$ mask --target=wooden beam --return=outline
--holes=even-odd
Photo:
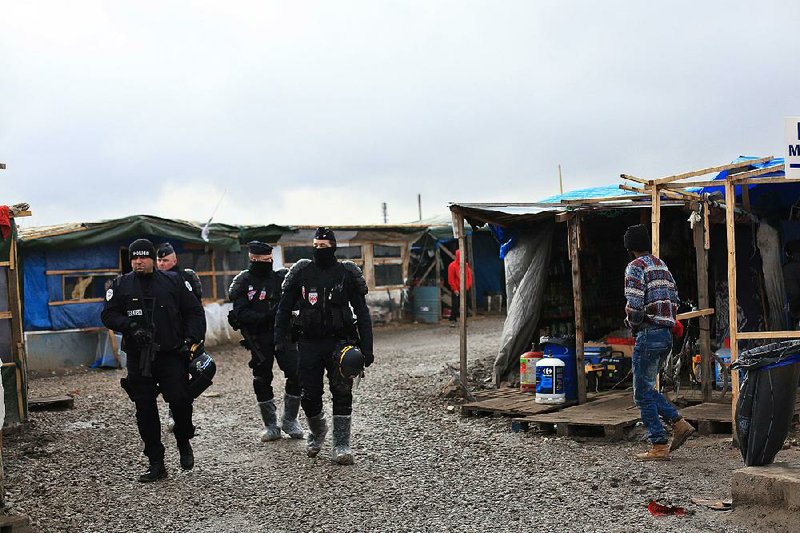
[[[625,180],[631,181],[645,185],[649,184],[651,180],[648,180],[636,177],[626,174],[621,174],[620,177]]]
[[[710,230],[709,211],[709,207],[708,203],[703,203],[703,217],[704,239],[704,249],[708,251],[710,248]]]
[[[712,308],[706,308],[698,310],[678,314],[676,318],[679,320],[686,320],[695,318],[700,317],[706,317],[714,314],[715,310]],[[698,226],[703,227],[699,225],[695,225],[696,229]]]
[[[575,217],[568,222],[568,246],[571,265],[574,310],[575,328],[577,380],[578,404],[586,403],[586,382],[584,358],[584,328],[582,312],[582,293],[579,246],[580,232],[580,217]]]
[[[751,207],[749,191],[749,186],[745,184],[742,188],[742,199],[743,209],[749,212],[751,211]]]
[[[651,236],[652,240],[651,253],[657,257],[659,257],[660,251],[660,230],[661,208],[661,200],[659,192],[657,188],[654,188],[651,194]]]
[[[697,187],[720,187],[724,186],[724,180],[707,180],[703,181],[699,181],[679,183],[670,183],[664,184],[660,186],[661,189],[676,190],[681,190],[686,188]]]
[[[444,246],[438,243],[437,247],[448,256],[451,260],[455,260],[455,255],[448,249]]]
[[[439,320],[441,320],[442,316],[442,300],[443,284],[441,278],[441,274],[442,264],[440,247],[437,241],[435,244],[435,252],[434,257],[435,265],[435,273],[436,287],[438,288]],[[452,308],[451,311],[452,314]]]
[[[27,210],[23,211],[19,211],[13,214],[14,219],[15,218],[26,217],[32,216],[32,212],[30,210]]]
[[[800,339],[800,331],[794,330],[796,331],[782,331],[764,332],[760,331],[756,332],[740,332],[737,336],[738,340],[759,340],[782,339]]]
[[[591,198],[579,200],[562,200],[562,204],[567,205],[579,205],[623,201],[634,199],[644,199],[649,197],[651,195],[628,195],[612,197],[596,198]]]
[[[745,180],[775,172],[783,172],[785,168],[783,164],[779,165],[774,165],[769,167],[765,167],[749,171],[728,176],[727,179],[734,181],[737,184],[741,184]],[[772,178],[762,178],[756,181],[756,183],[765,183],[761,180],[777,180],[777,182],[783,182],[788,179],[784,177],[774,177]]]
[[[725,179],[726,225],[728,256],[727,267],[728,275],[729,334],[731,357],[731,364],[738,360],[738,332],[737,280],[735,234],[735,187],[732,181]],[[735,411],[738,398],[739,386],[739,372],[731,372],[732,389],[731,420],[736,420]],[[732,438],[736,441],[736,434],[734,430]]]
[[[464,228],[464,220],[462,214],[454,212],[453,217],[454,223],[454,234],[458,236],[459,246],[461,253],[459,255],[460,282],[459,287],[459,309],[460,313],[459,322],[460,346],[460,378],[462,386],[468,392],[467,361],[467,317],[466,284],[466,253],[465,255],[466,242]]]
[[[574,216],[574,214],[570,212],[559,212],[561,213],[556,213],[554,218],[556,223],[562,223],[567,221]]]
[[[684,179],[722,171],[745,167],[756,164],[765,163],[775,158],[772,156],[768,156],[759,159],[744,161],[718,166],[705,168],[680,174],[665,177],[652,180],[650,184],[655,186],[663,184],[670,183]]]
[[[624,184],[620,184],[619,187],[620,189],[639,194],[644,195],[649,193],[644,189],[626,185]]]
[[[800,179],[794,178],[770,177],[768,178],[751,178],[740,180],[735,180],[736,185],[749,185],[756,184],[754,185],[765,184],[781,184],[800,183]]]
[[[698,304],[701,309],[695,313],[708,313],[699,315],[699,340],[701,360],[702,393],[704,403],[712,400],[712,359],[710,339],[710,321],[709,316],[714,313],[714,309],[709,308],[710,302],[708,276],[708,251],[704,244],[706,236],[707,226],[701,223],[695,223],[693,233],[696,258],[696,265]],[[700,207],[707,212],[709,206],[700,202]]]

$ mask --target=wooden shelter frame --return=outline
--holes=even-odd
[[[479,204],[487,208],[507,206],[522,207],[561,207],[565,211],[555,213],[555,222],[568,222],[568,247],[572,270],[578,382],[578,403],[586,403],[586,388],[583,339],[584,333],[580,260],[581,240],[581,214],[587,212],[624,207],[651,207],[652,254],[660,255],[661,210],[665,200],[672,206],[683,202],[701,217],[694,224],[693,235],[696,257],[698,309],[677,315],[680,320],[698,318],[700,323],[700,348],[702,376],[712,376],[712,360],[710,340],[710,317],[715,311],[710,305],[708,286],[709,218],[710,201],[707,194],[702,195],[686,189],[701,187],[724,186],[726,221],[729,321],[731,353],[731,364],[738,359],[738,341],[757,339],[800,339],[800,331],[738,332],[737,316],[735,228],[736,186],[742,190],[742,209],[750,212],[749,184],[761,184],[800,183],[800,179],[777,177],[757,178],[763,175],[785,170],[783,164],[748,170],[751,165],[765,164],[775,159],[772,155],[752,160],[744,160],[654,179],[646,179],[625,174],[619,176],[624,180],[632,182],[640,186],[621,184],[620,189],[633,193],[615,197],[563,200],[559,203]],[[460,345],[460,378],[462,387],[468,392],[467,371],[466,302],[461,298],[461,313],[459,323]],[[451,206],[454,236],[463,250],[465,244],[464,213],[457,203]],[[734,420],[739,386],[738,372],[731,373],[732,386],[732,420]],[[712,401],[712,379],[702,379],[702,397],[704,402]],[[724,180],[687,180],[723,171],[729,172]],[[462,275],[462,293],[465,281]]]

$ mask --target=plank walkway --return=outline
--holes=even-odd
[[[66,395],[64,396],[54,396],[34,398],[30,398],[28,402],[29,411],[36,411],[70,409],[74,408],[74,399],[70,396]]]
[[[536,404],[534,400],[535,396],[533,393],[521,392],[517,389],[507,388],[483,391],[476,394],[476,400],[462,405],[461,410],[462,416],[475,416],[480,415],[521,417],[555,411],[573,404]]]
[[[701,435],[720,434],[731,434],[733,429],[732,418],[732,411],[730,402],[722,403],[717,403],[713,402],[696,405],[679,410],[683,417],[695,427]],[[794,418],[797,419],[800,412],[800,396],[798,396],[795,405],[795,413]]]
[[[621,440],[625,435],[626,430],[636,425],[639,420],[639,412],[633,403],[632,394],[616,392],[612,393],[601,394],[585,404],[569,407],[558,412],[540,414],[519,418],[514,420],[524,427],[533,425],[543,432],[555,433],[559,436],[584,437],[598,437],[613,440]]]

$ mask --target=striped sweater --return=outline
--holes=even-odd
[[[625,270],[625,289],[627,322],[634,331],[650,326],[660,326],[673,328],[678,305],[678,294],[675,282],[666,264],[658,257],[648,254],[632,260]]]

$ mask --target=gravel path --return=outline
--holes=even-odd
[[[210,395],[197,400],[195,419],[201,430],[193,442],[198,466],[191,472],[181,472],[172,435],[165,435],[169,480],[142,486],[134,480],[145,464],[133,418],[133,406],[118,386],[122,371],[95,371],[34,380],[30,385],[34,396],[76,392],[74,411],[33,413],[25,432],[6,438],[6,486],[12,510],[30,515],[36,532],[199,531],[218,532],[295,531],[703,531],[713,530],[747,531],[738,519],[691,505],[691,496],[728,498],[731,471],[742,462],[725,437],[704,437],[691,440],[670,463],[636,463],[629,456],[645,447],[637,441],[611,444],[510,433],[508,419],[462,418],[439,393],[448,376],[443,367],[458,360],[457,331],[444,326],[387,326],[376,331],[377,362],[355,394],[353,442],[356,466],[341,467],[328,461],[330,440],[316,461],[305,457],[303,442],[287,440],[265,444],[258,440],[259,421],[245,351],[236,346],[214,352],[220,368]],[[489,357],[494,354],[502,321],[480,317],[469,324],[470,357]],[[682,518],[652,518],[645,508],[650,499],[684,506],[695,514]],[[798,461],[800,453],[795,449],[780,452],[779,460]]]

